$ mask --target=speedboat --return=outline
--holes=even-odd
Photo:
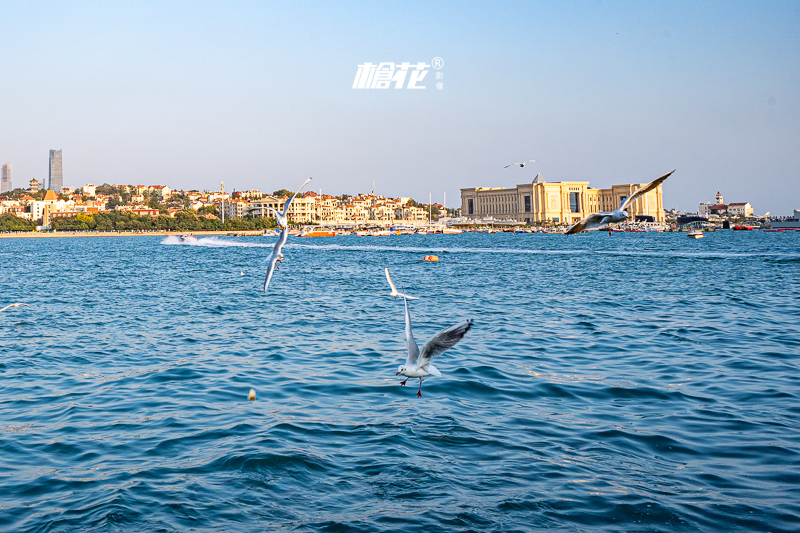
[[[690,230],[687,234],[687,237],[695,239],[704,238],[704,234],[702,230],[698,229],[692,229],[694,230]]]

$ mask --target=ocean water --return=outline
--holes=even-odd
[[[722,232],[694,241],[682,234],[458,235],[289,239],[285,262],[263,293],[264,264],[275,238],[203,237],[193,246],[162,237],[0,239],[1,306],[20,300],[31,305],[0,312],[0,531],[539,531],[800,531],[800,233]],[[388,266],[399,289],[422,298],[408,302],[419,345],[438,331],[468,317],[476,323],[462,341],[435,361],[444,376],[425,380],[419,399],[415,380],[403,388],[394,373],[405,357],[403,302],[389,297],[383,269]],[[421,262],[423,254],[438,254],[440,263]]]

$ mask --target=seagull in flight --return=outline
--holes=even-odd
[[[1,309],[0,308],[0,312],[4,311],[10,308],[16,308],[21,306],[30,307],[28,304],[24,303],[13,303],[11,304],[6,306]]]
[[[625,220],[630,217],[625,209],[637,198],[656,188],[672,174],[676,170],[673,170],[641,187],[622,201],[620,206],[617,210],[610,212],[602,212],[589,215],[578,222],[568,229],[565,233],[569,235],[579,233],[586,229],[591,229],[600,227],[609,223],[617,223]]]
[[[529,160],[523,162],[510,164],[503,167],[503,168],[507,168],[511,166],[518,166],[521,168],[522,168],[527,164],[532,162],[536,162],[536,160]]]
[[[422,397],[421,386],[424,377],[429,375],[442,376],[441,372],[430,362],[433,357],[441,354],[447,349],[455,346],[472,326],[473,320],[469,319],[441,331],[425,344],[420,352],[412,333],[411,322],[406,298],[404,296],[405,312],[405,331],[408,348],[408,356],[405,364],[399,366],[396,375],[402,375],[407,378],[399,383],[404,387],[409,378],[419,378],[419,388],[416,397]]]
[[[264,287],[264,291],[266,292],[275,270],[280,270],[276,263],[282,263],[284,256],[281,250],[288,238],[288,223],[287,214],[290,204],[300,191],[312,178],[310,176],[292,196],[285,203],[282,211],[278,211],[270,206],[269,208],[275,215],[276,220],[281,228],[279,237],[268,259],[268,264]]]
[[[293,200],[297,195],[305,186],[313,178],[309,177],[300,187],[294,195],[288,199],[285,203],[282,211],[278,211],[271,207],[267,208],[274,213],[276,220],[281,227],[286,227],[288,224],[287,215],[288,209],[290,205]]]
[[[392,280],[389,272],[388,267],[385,270],[386,277],[389,284],[391,288],[391,294],[389,294],[395,298],[402,296],[403,298],[412,299],[418,299],[420,298],[407,295],[403,293],[398,292],[397,289]]]

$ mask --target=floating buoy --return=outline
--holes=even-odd
[[[439,260],[438,256],[434,255],[426,255],[425,257],[424,255],[423,261],[430,262],[438,262]]]
[[[256,398],[256,394],[255,390],[251,388],[248,395],[248,400],[250,401],[254,401]]]

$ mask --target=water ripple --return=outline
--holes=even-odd
[[[275,531],[527,531],[546,528],[567,531],[796,531],[800,518],[800,374],[799,369],[800,235],[713,233],[696,242],[681,234],[495,235],[443,235],[289,240],[284,263],[266,294],[261,290],[264,264],[274,238],[202,237],[190,245],[173,238],[9,239],[0,248],[6,299],[32,305],[0,313],[0,489],[0,529],[12,531]],[[416,384],[402,388],[393,370],[405,359],[402,302],[389,297],[382,270],[387,265],[403,290],[423,298],[409,302],[418,342],[463,318],[474,318],[475,328],[436,363],[444,376],[424,381],[422,399],[415,398]],[[430,252],[441,255],[437,265],[421,261]],[[258,400],[246,400],[252,387]]]

